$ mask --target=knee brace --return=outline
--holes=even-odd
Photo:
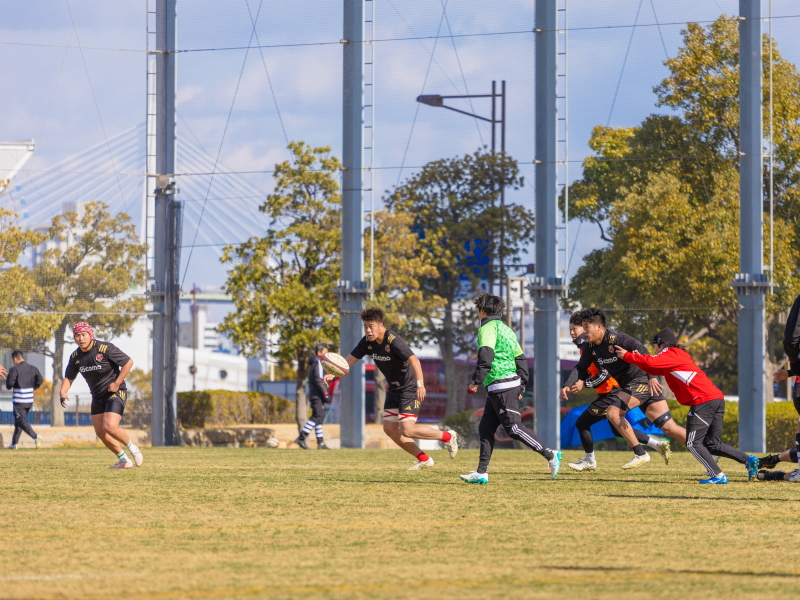
[[[672,419],[672,417],[669,411],[668,411],[663,414],[655,419],[652,424],[661,429],[668,421]]]

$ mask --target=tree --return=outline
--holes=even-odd
[[[618,129],[597,126],[589,143],[595,154],[584,161],[583,177],[570,187],[571,215],[597,224],[609,247],[590,253],[571,283],[570,299],[585,306],[597,305],[609,308],[616,324],[633,334],[648,337],[662,326],[671,326],[689,343],[694,356],[728,389],[736,387],[736,346],[738,303],[730,283],[739,269],[738,130],[738,36],[736,22],[725,16],[705,28],[691,23],[684,32],[684,44],[677,56],[666,61],[671,74],[654,90],[658,105],[676,110],[678,115],[651,115],[638,127]],[[767,297],[770,339],[768,374],[781,354],[776,338],[778,315],[800,290],[798,274],[797,224],[800,141],[800,74],[774,47],[775,153],[776,166],[775,271],[776,293]],[[769,94],[765,87],[765,118],[769,110]],[[764,37],[766,61],[769,39]],[[764,264],[770,262],[767,247]]]
[[[459,385],[454,358],[468,347],[474,352],[474,327],[465,326],[472,314],[468,297],[477,287],[483,272],[476,249],[489,249],[508,266],[518,264],[522,245],[533,238],[534,218],[529,211],[511,202],[501,211],[498,192],[501,187],[516,189],[524,185],[515,160],[504,154],[478,153],[457,158],[438,160],[425,165],[421,171],[396,188],[386,200],[387,207],[394,212],[409,215],[413,222],[412,230],[421,239],[417,255],[437,272],[434,277],[425,274],[418,277],[419,289],[424,300],[416,311],[407,310],[412,338],[422,341],[434,341],[439,345],[444,367],[447,392],[446,414],[458,412]],[[506,229],[504,245],[498,244],[499,233],[504,223],[514,223],[514,227]]]
[[[277,358],[296,363],[296,415],[299,428],[308,417],[304,386],[308,359],[314,343],[337,341],[339,323],[335,288],[340,276],[341,230],[341,199],[337,177],[342,164],[331,155],[328,147],[312,148],[301,141],[288,144],[293,158],[275,166],[275,190],[259,208],[270,217],[270,226],[264,237],[251,239],[239,246],[227,246],[221,262],[232,264],[225,287],[237,309],[225,318],[219,329],[230,336],[247,356],[258,356],[265,351],[268,337],[275,336],[279,339]]]

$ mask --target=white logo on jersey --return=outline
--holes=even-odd
[[[80,367],[79,370],[80,373],[84,373],[90,371],[98,371],[102,370],[102,365],[94,365],[96,366],[84,367]]]
[[[671,374],[688,386],[693,379],[697,374],[697,372],[691,371],[672,371]]]
[[[616,362],[618,359],[616,356],[611,358],[606,359],[598,358],[596,361],[597,364],[600,365]]]
[[[374,360],[379,361],[390,361],[391,359],[391,357],[387,356],[378,356],[374,354],[372,356]]]

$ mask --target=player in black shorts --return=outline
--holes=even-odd
[[[376,366],[387,379],[387,395],[383,412],[383,430],[398,446],[417,458],[417,463],[408,469],[414,471],[434,466],[434,461],[419,448],[412,438],[421,439],[441,440],[448,451],[450,458],[454,458],[458,450],[457,435],[455,431],[442,431],[415,423],[426,394],[420,362],[403,339],[384,325],[384,312],[378,308],[369,308],[362,311],[360,315],[364,325],[365,336],[346,358],[350,366],[368,354],[374,359]],[[334,378],[328,374],[325,378],[326,383]]]
[[[111,343],[94,340],[92,327],[88,323],[80,322],[73,327],[73,335],[78,347],[70,356],[60,390],[61,404],[65,409],[69,401],[67,394],[78,374],[82,374],[88,385],[92,394],[91,415],[93,425],[98,438],[120,459],[111,469],[130,469],[134,465],[141,466],[143,459],[141,451],[131,440],[127,433],[120,425],[127,398],[127,388],[124,380],[133,366],[133,360]],[[121,444],[129,449],[133,457],[133,463],[121,448]]]
[[[608,393],[612,403],[607,412],[607,419],[623,436],[633,449],[634,457],[621,468],[628,469],[636,468],[649,461],[649,456],[636,438],[633,429],[623,416],[625,411],[640,406],[647,418],[663,431],[665,435],[686,444],[686,431],[672,419],[668,406],[661,393],[662,387],[655,376],[648,377],[641,369],[618,358],[614,346],[620,346],[631,352],[649,354],[641,342],[625,334],[606,329],[606,314],[599,308],[588,308],[583,311],[583,326],[589,350],[583,352],[577,366],[578,380],[571,389],[572,393],[577,393],[586,387],[585,382],[590,375],[588,366],[593,363],[600,371],[594,378],[597,383],[608,377],[613,377],[620,386]]]
[[[800,377],[800,295],[794,302],[789,314],[786,325],[783,346],[789,361],[789,370],[778,370],[774,376],[774,382],[786,381],[790,376]],[[799,415],[796,433],[795,456],[800,448],[800,379],[796,379],[791,392],[795,408]],[[778,456],[774,455],[760,460],[760,465],[764,465],[770,468],[783,459],[777,460]],[[798,462],[798,470],[793,472],[791,481],[800,482],[800,462]],[[785,455],[790,451],[788,450],[781,455]]]

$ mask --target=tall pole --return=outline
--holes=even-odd
[[[732,284],[736,290],[739,304],[738,333],[739,413],[739,443],[741,450],[749,452],[766,452],[765,385],[766,329],[765,324],[765,296],[769,287],[768,277],[763,268],[762,90],[762,45],[761,0],[739,0],[740,84],[739,88],[740,120],[739,138],[740,144],[740,270]]]
[[[554,449],[560,447],[559,361],[558,332],[558,299],[563,289],[563,282],[557,275],[557,242],[556,238],[557,202],[557,138],[556,134],[557,116],[556,98],[557,80],[557,13],[556,0],[539,0],[535,7],[535,173],[536,233],[535,247],[536,257],[536,276],[529,288],[534,299],[534,350],[535,406],[538,434],[545,444]]]
[[[510,280],[507,279],[504,264],[505,240],[505,180],[501,185],[500,196],[501,218],[501,224],[500,255],[499,259],[500,267],[500,281],[506,283],[507,287],[506,293],[509,315],[511,315],[511,299]],[[506,81],[502,80],[501,86],[501,155],[505,156],[506,120]],[[509,327],[512,325],[509,321]]]
[[[176,88],[175,65],[176,33],[176,0],[156,0],[156,162],[155,227],[153,281],[149,291],[153,309],[153,380],[152,445],[171,445],[177,442],[175,385],[176,381],[178,308],[179,304],[178,278],[181,220],[181,205],[174,199],[175,131],[175,104]]]
[[[364,83],[363,70],[363,52],[364,2],[373,0],[343,0],[344,15],[343,26],[343,112],[342,266],[341,280],[337,290],[340,301],[340,351],[346,356],[364,336],[359,314],[363,307],[368,288],[363,271],[363,183],[363,115],[364,111],[363,92]],[[341,446],[349,448],[364,448],[365,401],[363,361],[359,361],[341,381],[341,408],[340,431]]]
[[[494,159],[496,152],[496,126],[497,122],[496,113],[496,81],[492,81],[492,87],[491,96],[492,100],[491,107],[491,154]],[[490,248],[490,270],[489,293],[494,295],[494,284],[495,280],[494,263],[495,250],[494,248],[495,240],[492,238]],[[495,205],[494,195],[492,195],[492,210]],[[502,294],[502,281],[498,293]]]
[[[193,350],[192,357],[192,367],[191,371],[192,377],[192,391],[196,391],[196,351],[198,343],[198,337],[197,302],[197,290],[196,285],[193,285],[192,292],[192,322],[192,346]]]

